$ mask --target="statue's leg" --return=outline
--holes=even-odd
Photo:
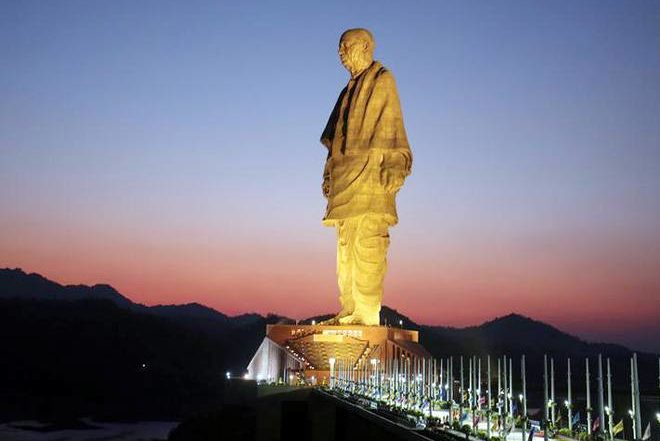
[[[340,297],[341,310],[336,317],[338,319],[352,314],[354,310],[354,303],[352,287],[353,287],[353,258],[351,250],[355,236],[356,224],[352,219],[338,221],[337,228],[337,274]]]
[[[369,214],[359,218],[352,249],[353,265],[353,277],[352,290],[355,307],[352,317],[346,317],[341,323],[349,323],[369,325],[380,325],[379,316],[383,293],[383,284],[387,266],[386,256],[390,241],[388,229],[389,225],[381,215]]]

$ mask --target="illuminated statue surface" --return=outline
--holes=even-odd
[[[321,137],[321,143],[329,150],[324,171],[322,190],[328,201],[323,223],[337,229],[337,272],[340,295],[341,310],[332,321],[347,324],[378,325],[383,292],[383,283],[387,266],[386,257],[390,239],[388,229],[398,222],[394,197],[411,171],[412,157],[403,123],[399,100],[393,75],[377,61],[372,60],[375,43],[370,32],[364,29],[350,29],[341,36],[338,52],[342,63],[352,76],[340,95]]]

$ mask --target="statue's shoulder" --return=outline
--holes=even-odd
[[[380,90],[385,90],[396,93],[396,83],[393,75],[391,71],[387,68],[379,63],[375,70],[374,75],[374,87]]]
[[[386,83],[390,82],[394,82],[394,77],[391,71],[379,62],[374,62],[374,71],[375,69],[374,77],[376,81]]]

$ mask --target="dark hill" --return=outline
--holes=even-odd
[[[3,338],[4,353],[0,360],[0,418],[30,418],[82,412],[113,418],[175,418],[214,406],[222,395],[222,379],[226,371],[241,372],[264,337],[266,324],[296,322],[277,315],[246,314],[231,317],[199,304],[144,306],[133,302],[108,285],[61,285],[36,274],[28,274],[18,269],[0,269],[0,334]],[[588,343],[544,323],[516,314],[498,318],[478,326],[459,328],[420,325],[393,309],[384,306],[380,315],[384,324],[419,330],[422,344],[436,357],[507,354],[513,357],[515,373],[522,353],[527,356],[530,390],[539,385],[543,353],[555,356],[557,372],[564,372],[566,356],[574,358],[575,384],[584,384],[580,376],[585,357],[595,358],[599,353],[613,358],[616,386],[624,391],[627,387],[627,363],[632,351],[618,345]],[[641,388],[647,390],[655,389],[657,359],[651,354],[640,354]],[[302,321],[321,320],[331,317],[325,315]]]

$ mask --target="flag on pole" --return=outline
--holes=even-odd
[[[612,437],[616,436],[616,435],[624,430],[624,427],[623,418],[620,422],[615,425],[612,429]]]
[[[529,436],[527,437],[527,441],[532,441],[534,438],[534,432],[536,432],[536,427],[532,426],[532,430],[529,431]]]
[[[600,421],[598,416],[594,421],[592,427],[592,432],[597,432],[597,431],[600,426]]]
[[[580,419],[580,413],[579,411],[573,416],[572,421],[572,425],[577,425],[579,423]]]
[[[651,429],[650,422],[649,422],[641,439],[644,441],[649,440],[651,437]]]
[[[536,431],[536,427],[532,426],[528,437],[527,441],[533,441],[533,438]]]

